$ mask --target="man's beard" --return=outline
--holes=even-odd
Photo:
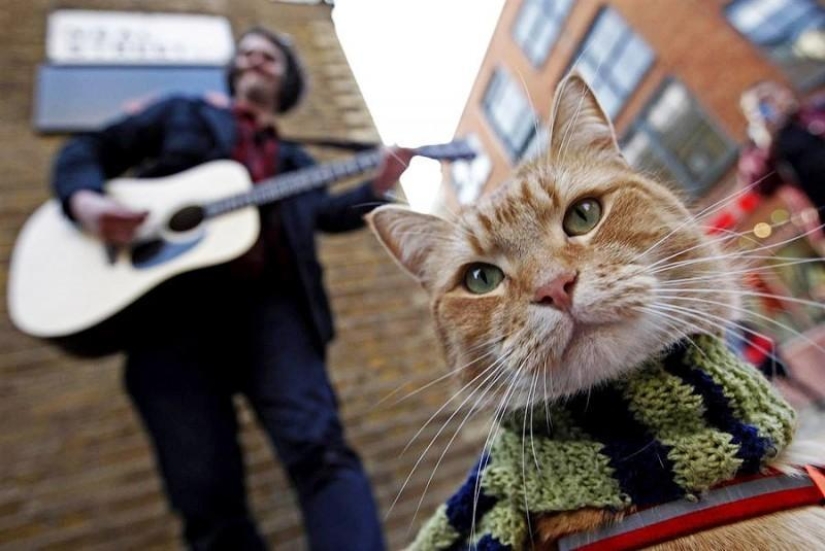
[[[275,99],[275,95],[272,90],[261,86],[252,86],[246,90],[246,99],[250,102],[264,106],[268,106],[274,103]]]
[[[240,96],[245,100],[256,105],[269,108],[277,106],[277,97],[278,95],[271,84],[265,83],[257,79],[249,79],[249,82],[239,82],[238,91]]]

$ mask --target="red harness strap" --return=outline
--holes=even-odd
[[[681,500],[645,509],[626,516],[621,522],[591,531],[572,534],[561,539],[558,544],[559,551],[629,551],[668,541],[704,530],[784,510],[825,503],[825,475],[816,467],[806,467],[807,474],[794,475],[774,474],[734,480],[730,483],[713,489],[702,495],[697,503]]]

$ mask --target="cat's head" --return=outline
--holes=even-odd
[[[549,148],[545,155],[520,167],[511,180],[489,197],[448,220],[395,206],[380,207],[368,216],[370,226],[393,257],[422,284],[430,296],[436,330],[451,367],[470,388],[491,389],[486,396],[494,399],[509,391],[508,403],[512,406],[570,395],[616,377],[689,334],[717,332],[737,308],[733,283],[716,248],[673,191],[630,168],[618,148],[613,128],[585,81],[575,73],[561,82],[556,95]]]

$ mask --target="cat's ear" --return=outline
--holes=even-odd
[[[557,87],[554,103],[550,142],[551,159],[562,160],[567,152],[582,154],[599,155],[628,166],[619,148],[611,121],[605,114],[592,90],[579,73],[573,71]]]
[[[429,279],[427,271],[428,259],[438,247],[448,243],[452,230],[448,222],[436,216],[415,212],[401,206],[387,205],[374,210],[365,217],[369,226],[379,240],[398,263],[425,286]]]

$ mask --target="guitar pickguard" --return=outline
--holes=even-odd
[[[131,262],[134,268],[139,269],[145,269],[161,265],[180,256],[193,248],[202,240],[202,235],[190,241],[182,242],[171,242],[160,239],[146,241],[136,245],[131,250]]]

